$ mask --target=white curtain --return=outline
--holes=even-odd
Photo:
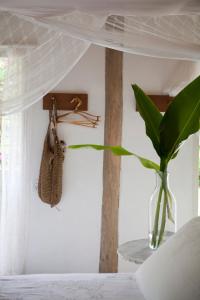
[[[29,131],[29,124],[26,111],[17,113],[1,117],[0,121],[1,125],[1,162],[0,177],[1,175],[0,190],[0,275],[19,274],[24,273],[24,265],[26,253],[26,249],[28,229],[28,223],[30,194],[29,163],[30,159],[29,154],[29,140],[31,135]],[[7,55],[0,59],[0,72],[0,93],[3,88],[6,90],[7,79],[10,75],[10,71],[15,71],[18,75],[18,87],[19,91],[12,91],[13,97],[23,90],[23,80],[24,76],[21,61],[17,55],[15,49],[6,48]]]
[[[27,170],[28,165],[26,159],[26,155],[27,147],[26,149],[27,140],[23,138],[26,136],[26,129],[24,125],[25,119],[24,121],[25,115],[22,113],[19,113],[8,116],[2,118],[2,128],[1,147],[2,163],[1,170],[2,182],[0,204],[0,275],[15,274],[20,274],[24,272],[24,263],[26,250],[27,234],[27,220],[29,213],[29,199],[28,195],[30,195]]]

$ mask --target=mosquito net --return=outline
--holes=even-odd
[[[76,64],[92,43],[98,45],[136,54],[175,59],[182,61],[173,79],[171,77],[165,88],[165,93],[175,93],[189,80],[196,75],[198,62],[200,58],[200,1],[175,1],[150,0],[135,1],[121,0],[99,1],[79,0],[69,1],[59,0],[54,4],[49,0],[37,1],[13,1],[0,1],[0,60],[3,64],[2,71],[0,63],[0,79],[1,83],[0,94],[0,114],[6,114],[22,110],[39,100],[49,91],[55,87],[58,83]]]

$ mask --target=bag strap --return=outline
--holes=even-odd
[[[55,98],[52,98],[53,104],[53,108],[49,110],[49,120],[50,124],[52,123],[54,128],[58,127],[56,126],[57,124],[57,113],[56,102]]]
[[[50,145],[50,135],[53,134],[54,142],[58,144],[59,144],[59,141],[57,133],[57,115],[56,100],[55,98],[51,99],[53,100],[53,107],[50,111],[49,109],[49,124],[47,133],[48,135],[48,141]]]

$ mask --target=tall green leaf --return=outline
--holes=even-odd
[[[186,140],[189,136],[199,130],[200,108],[200,76],[199,76],[180,92],[174,99],[168,108],[161,122],[160,127],[160,151],[161,157],[163,157],[168,161],[176,156],[175,152],[176,153],[182,141]]]
[[[67,147],[73,149],[88,148],[92,148],[96,150],[110,150],[114,155],[121,156],[134,156],[139,159],[139,160],[143,166],[149,169],[153,169],[157,171],[159,171],[159,165],[158,165],[152,161],[145,158],[141,157],[136,154],[131,152],[120,146],[107,146],[92,144],[83,144],[79,145],[71,145]]]
[[[141,116],[145,122],[146,130],[146,134],[148,135],[152,142],[155,149],[159,156],[160,156],[160,134],[159,127],[162,119],[162,115],[149,97],[143,92],[141,88],[139,88],[136,84],[132,85],[132,86],[135,96],[139,112]]]

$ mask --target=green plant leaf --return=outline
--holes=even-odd
[[[152,161],[148,159],[141,157],[137,155],[133,154],[134,156],[138,158],[143,166],[149,169],[154,169],[155,171],[159,171],[160,169],[159,165]]]
[[[160,156],[160,133],[159,129],[161,121],[163,117],[162,115],[149,97],[145,94],[141,88],[139,88],[136,84],[132,85],[132,86],[135,96],[139,112],[141,116],[145,122],[146,129],[146,133],[151,140],[155,149],[159,156]]]
[[[164,157],[168,161],[176,156],[181,143],[185,140],[192,134],[199,130],[200,108],[200,75],[186,87],[177,95],[169,106],[161,122],[160,127],[160,151],[161,157]]]
[[[91,148],[97,150],[107,150],[111,151],[114,155],[121,156],[134,156],[139,159],[139,160],[143,166],[149,169],[153,169],[157,171],[159,171],[160,170],[159,165],[150,160],[147,159],[139,156],[136,154],[131,152],[120,146],[107,146],[92,144],[83,144],[79,145],[71,145],[67,147],[73,149],[87,148]]]

